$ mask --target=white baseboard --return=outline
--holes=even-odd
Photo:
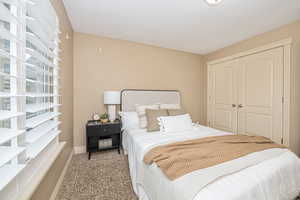
[[[73,149],[72,152],[70,154],[65,166],[64,167],[64,168],[60,176],[52,193],[49,200],[55,200],[57,195],[59,191],[59,189],[62,183],[66,173],[69,165],[72,159],[72,157],[74,153]]]
[[[86,146],[74,146],[74,154],[79,154],[86,153]]]

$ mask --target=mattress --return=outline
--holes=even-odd
[[[145,153],[152,148],[156,146],[181,141],[204,137],[231,134],[225,132],[199,125],[194,127],[193,131],[172,133],[167,133],[153,132],[149,133],[143,129],[124,130],[122,140],[124,151],[128,156],[129,169],[133,188],[140,200],[165,200],[169,199],[194,200],[213,200],[217,199],[240,200],[267,199],[265,200],[290,200],[296,197],[300,191],[300,161],[292,152],[285,150],[272,149],[265,152],[260,152],[260,155],[269,154],[275,154],[279,152],[278,156],[224,177],[219,178],[211,182],[204,187],[197,191],[193,197],[183,194],[188,193],[189,188],[193,188],[197,183],[197,179],[186,179],[194,181],[187,182],[181,181],[179,190],[173,182],[168,180],[155,163],[150,166],[145,166],[142,160]],[[203,171],[199,170],[192,173],[197,177],[196,174]],[[255,154],[252,155],[255,159]]]

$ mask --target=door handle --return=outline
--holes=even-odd
[[[236,105],[237,104],[232,104],[232,108],[233,106],[235,109]]]
[[[240,104],[239,103],[238,108],[243,108],[243,106],[244,105]]]

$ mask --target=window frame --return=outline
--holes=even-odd
[[[10,161],[0,165],[0,176],[4,175],[3,167],[11,167],[10,171],[16,170],[12,166],[22,166],[15,174],[8,177],[5,183],[0,182],[0,199],[19,199],[30,195],[34,191],[33,186],[37,187],[36,181],[41,179],[59,154],[66,143],[58,141],[60,132],[59,127],[60,123],[59,118],[60,95],[59,94],[59,41],[59,22],[54,9],[49,0],[40,1],[24,0],[0,0],[0,5],[9,4],[9,13],[13,16],[7,16],[7,18],[14,18],[14,20],[9,22],[10,26],[9,33],[15,37],[15,42],[12,38],[9,40],[9,62],[10,74],[4,75],[9,77],[10,90],[7,97],[0,92],[0,98],[9,98],[10,104],[10,112],[19,114],[13,117],[8,117],[4,119],[10,121],[10,125],[9,130],[15,131],[19,131],[15,137],[9,139],[6,143],[0,143],[0,148],[5,146],[25,149],[13,157]],[[39,8],[45,8],[51,15],[51,24],[47,27],[47,23],[43,17],[43,10],[35,10],[37,14],[34,18],[40,27],[37,34],[33,31],[36,37],[35,42],[36,51],[33,55],[38,57],[43,65],[43,69],[27,64],[28,58],[28,43],[32,38],[27,31],[32,16],[28,16],[30,9],[35,9],[33,6],[42,4]],[[50,117],[39,122],[32,123],[34,127],[29,126],[31,120],[27,117],[35,114],[40,117],[42,112],[47,113],[51,113]],[[37,87],[44,88],[37,93],[27,91],[27,82],[31,82]],[[32,72],[38,72],[41,79],[37,80],[37,74],[32,74],[32,77],[36,76],[34,81],[27,78],[28,68],[32,67]],[[6,129],[1,129],[2,123],[0,123],[0,142],[1,142],[1,134],[5,135],[11,133]],[[55,26],[54,34],[49,34],[49,30],[53,27],[53,23]],[[38,37],[43,31],[48,31],[48,34]],[[4,37],[0,31],[0,39]],[[27,104],[32,101],[35,105]],[[29,182],[33,182],[29,188]],[[47,38],[47,43],[43,40]],[[0,79],[4,79],[1,75],[1,71]],[[5,120],[0,118],[1,122]],[[41,101],[41,104],[36,103]],[[44,37],[49,36],[49,38]]]

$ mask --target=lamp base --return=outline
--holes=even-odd
[[[108,105],[108,113],[110,122],[114,122],[116,118],[116,105]]]

